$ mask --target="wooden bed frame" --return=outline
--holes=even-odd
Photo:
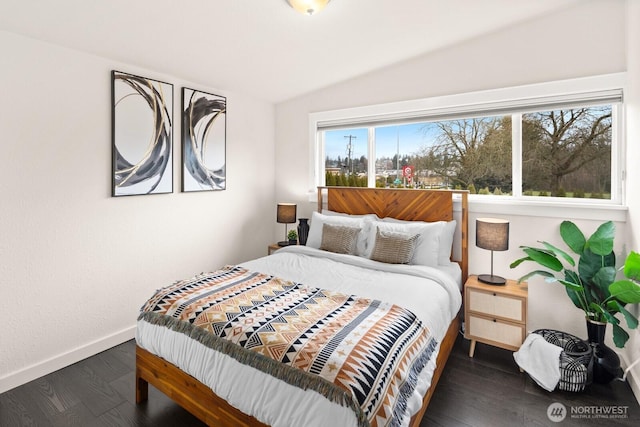
[[[405,220],[427,221],[452,220],[454,216],[453,199],[458,196],[461,200],[460,235],[460,259],[456,261],[460,264],[462,271],[462,284],[466,281],[468,273],[468,212],[467,191],[391,189],[357,188],[344,187],[318,187],[318,211],[322,211],[325,205],[323,196],[327,196],[326,207],[330,210],[343,213],[354,214],[376,213],[380,218],[389,217]],[[263,423],[233,407],[217,395],[208,387],[165,360],[137,346],[136,351],[136,403],[142,403],[148,399],[148,384],[151,384],[209,426],[222,427],[268,427]],[[431,385],[424,398],[422,408],[411,419],[410,427],[418,427],[426,410],[458,334],[460,321],[457,315],[451,323],[441,344]]]

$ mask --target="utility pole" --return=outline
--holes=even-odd
[[[353,149],[353,145],[352,140],[357,138],[358,137],[352,135],[344,136],[344,138],[349,138],[349,142],[347,144],[347,155],[349,160],[348,161],[350,164],[350,172],[352,176],[353,174],[353,162],[351,158],[352,157]]]

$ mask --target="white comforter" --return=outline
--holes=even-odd
[[[431,331],[438,342],[442,340],[451,321],[456,316],[461,304],[459,285],[449,272],[429,267],[385,264],[359,257],[335,254],[302,246],[282,248],[273,255],[242,263],[243,267],[313,286],[391,302],[413,311]],[[208,386],[218,395],[235,407],[265,423],[275,427],[304,426],[357,426],[353,411],[329,401],[316,392],[303,390],[280,381],[266,374],[241,364],[232,358],[204,346],[182,334],[139,320],[136,335],[138,345],[174,364]],[[435,369],[436,352],[420,376],[418,386],[408,405],[412,414],[419,410]],[[405,419],[403,425],[408,425],[409,419]]]

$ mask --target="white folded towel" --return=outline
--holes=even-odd
[[[560,355],[563,349],[560,347],[548,342],[540,335],[533,333],[528,335],[526,339],[518,351],[513,354],[516,363],[533,378],[535,382],[547,391],[553,391],[556,387],[560,379]]]

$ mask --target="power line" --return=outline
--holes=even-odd
[[[349,138],[349,142],[347,144],[347,148],[348,162],[350,165],[351,171],[352,176],[353,174],[353,161],[351,157],[352,157],[353,149],[353,145],[352,141],[353,139],[357,139],[357,136],[352,135],[344,136],[344,138]]]

